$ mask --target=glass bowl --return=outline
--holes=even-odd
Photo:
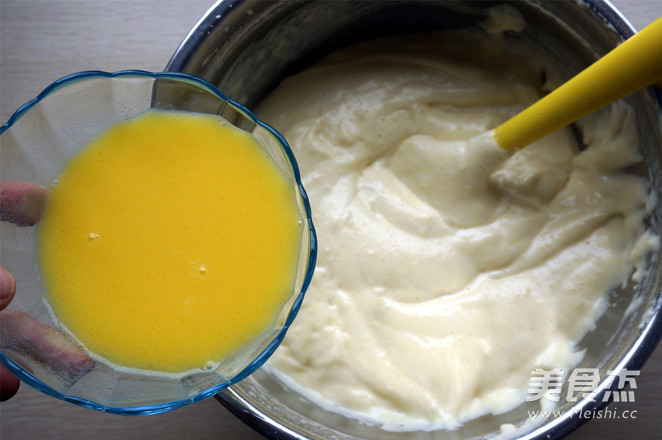
[[[134,415],[154,414],[172,410],[213,395],[248,376],[261,366],[277,348],[298,311],[313,273],[316,256],[316,238],[307,197],[301,182],[297,163],[287,142],[273,129],[260,121],[243,106],[229,99],[206,81],[184,73],[152,73],[140,71],[124,71],[113,73],[91,71],[69,75],[48,86],[38,97],[21,107],[0,130],[0,176],[3,181],[36,183],[46,187],[52,183],[70,157],[116,122],[137,116],[147,110],[180,111],[219,115],[233,125],[251,134],[271,157],[291,183],[303,225],[303,235],[294,289],[270,329],[212,369],[197,370],[180,375],[157,375],[148,372],[121,370],[105,362],[91,359],[78,348],[79,360],[45,355],[38,345],[44,336],[60,346],[77,351],[72,341],[60,330],[45,301],[36,260],[36,227],[18,226],[9,222],[0,222],[1,255],[0,265],[14,275],[18,288],[14,300],[4,312],[20,317],[34,332],[28,336],[12,329],[13,317],[5,315],[1,321],[3,325],[1,360],[18,378],[46,394],[84,407],[117,414]]]
[[[522,37],[535,43],[559,68],[560,74],[568,78],[633,34],[633,29],[608,1],[586,0],[578,2],[532,1],[409,0],[334,2],[246,2],[238,0],[223,0],[217,2],[190,32],[171,58],[166,70],[187,72],[209,80],[230,96],[254,108],[284,78],[301,70],[339,47],[382,36],[475,26],[485,18],[485,9],[505,4],[515,7],[526,19],[528,26]],[[572,416],[580,412],[592,413],[604,407],[603,397],[616,388],[607,379],[607,371],[620,369],[639,370],[662,337],[662,248],[651,256],[651,270],[636,289],[632,284],[609,294],[610,307],[577,347],[586,353],[579,367],[598,368],[602,379],[594,401],[590,396],[562,405],[562,416],[526,423],[529,410],[539,409],[532,401],[504,414],[484,416],[470,421],[455,431],[388,432],[321,406],[298,393],[265,368],[219,394],[218,400],[244,422],[268,438],[283,440],[327,439],[348,440],[451,440],[498,437],[503,424],[515,424],[524,439],[549,439],[562,437],[586,422],[588,418]],[[650,89],[627,98],[627,102],[635,111],[640,136],[639,149],[645,161],[633,171],[648,178],[659,200],[661,172],[662,123],[661,117],[662,93]],[[659,201],[649,220],[651,230],[659,236],[662,217],[662,206]]]

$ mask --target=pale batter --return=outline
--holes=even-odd
[[[524,402],[532,369],[570,368],[582,357],[573,344],[591,328],[606,306],[606,292],[631,277],[633,249],[655,245],[642,229],[648,198],[646,181],[620,171],[639,160],[632,114],[622,105],[581,122],[586,149],[580,149],[568,128],[513,154],[499,149],[479,136],[540,97],[547,84],[540,84],[542,67],[530,56],[507,55],[499,35],[477,43],[465,35],[459,39],[447,36],[440,47],[421,43],[375,43],[346,50],[285,81],[259,108],[259,116],[283,133],[295,152],[310,199],[320,244],[316,273],[297,319],[267,368],[297,390],[325,407],[392,430],[452,428],[484,413],[502,413]]]

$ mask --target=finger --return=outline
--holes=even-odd
[[[46,188],[38,184],[5,180],[0,181],[0,220],[11,222],[20,226],[32,226],[38,222],[42,214],[46,198]]]
[[[16,286],[15,281],[11,274],[3,268],[0,268],[0,310],[4,309],[10,303],[14,296],[16,290]]]
[[[0,364],[0,401],[5,401],[14,396],[17,392],[19,388],[20,384],[19,379],[14,376],[4,365]]]
[[[92,369],[96,363],[87,354],[60,331],[41,322],[26,313],[8,309],[0,312],[0,324],[3,338],[2,343],[4,348],[27,354],[36,361],[46,365],[52,370],[58,373],[58,376],[68,384],[72,384]]]

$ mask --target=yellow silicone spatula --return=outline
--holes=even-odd
[[[644,88],[662,79],[662,16],[624,42],[576,76],[528,108],[497,127],[493,134],[498,145],[507,150],[522,148],[539,139],[617,100]]]

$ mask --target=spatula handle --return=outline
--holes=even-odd
[[[501,147],[510,150],[521,148],[617,100],[644,88],[662,79],[662,17],[658,19],[624,42],[576,76],[531,106],[499,126],[495,130],[495,139]]]

